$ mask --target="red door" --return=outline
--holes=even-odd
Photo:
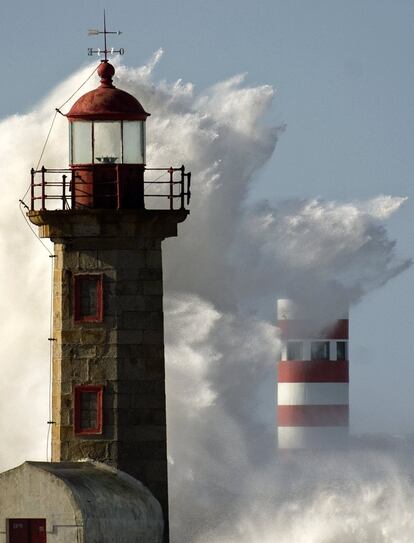
[[[46,543],[46,519],[32,519],[29,521],[30,531],[30,543]]]
[[[9,519],[9,543],[29,543],[29,521],[26,519]]]
[[[8,543],[46,543],[46,519],[8,519],[9,533],[9,538]]]

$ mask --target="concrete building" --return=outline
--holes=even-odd
[[[281,344],[281,358],[278,363],[277,408],[278,425],[277,429],[278,447],[282,449],[308,449],[346,446],[349,429],[349,372],[348,349],[348,322],[347,311],[338,311],[338,318],[332,322],[322,325],[315,321],[291,300],[279,299],[277,305],[278,320],[277,325],[280,330]]]
[[[134,541],[161,543],[163,531],[163,520],[161,507],[146,487],[138,481],[124,473],[104,465],[90,462],[27,462],[22,465],[0,475],[0,543],[11,541],[39,543],[46,541],[64,543],[90,543]]]
[[[177,235],[177,225],[187,218],[190,193],[190,174],[182,167],[157,168],[153,180],[145,159],[145,122],[149,115],[136,98],[113,86],[114,67],[105,58],[99,66],[100,86],[80,97],[67,114],[70,131],[70,168],[32,170],[31,203],[27,218],[39,228],[40,235],[54,242],[53,311],[52,433],[52,464],[28,463],[1,476],[0,481],[0,533],[7,533],[8,543],[30,543],[47,541],[128,542],[159,543],[159,509],[149,495],[149,490],[162,506],[164,522],[163,542],[169,541],[168,518],[168,487],[163,309],[162,240]],[[98,465],[80,463],[84,459],[100,462],[114,469],[111,473]],[[13,524],[25,526],[21,532]],[[132,483],[127,474],[140,482]],[[43,496],[39,484],[49,496]]]

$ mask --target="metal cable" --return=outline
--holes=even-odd
[[[44,154],[51,132],[53,128],[54,124],[58,112],[56,109],[49,129],[49,130],[45,141],[36,167],[36,172],[39,168],[39,166]],[[25,196],[23,198],[26,196],[28,191],[29,191],[30,185],[26,192]]]
[[[48,399],[48,419],[47,424],[48,426],[46,442],[46,461],[49,461],[50,444],[51,427],[54,422],[52,419],[52,384],[53,362],[53,344],[54,340],[53,335],[53,303],[54,281],[54,259],[55,255],[51,255],[51,273],[50,296],[49,330],[49,376]]]
[[[46,439],[46,461],[49,461],[51,427],[54,422],[52,419],[52,390],[53,356],[53,343],[55,339],[52,337],[53,333],[53,303],[54,281],[54,260],[55,256],[49,249],[32,226],[23,210],[23,206],[28,207],[24,202],[32,184],[30,182],[24,195],[19,201],[19,209],[26,223],[30,230],[49,254],[51,261],[51,275],[50,298],[49,325],[49,376],[48,399],[48,414],[49,420],[47,421],[48,427]],[[76,90],[59,108],[55,108],[55,112],[36,167],[36,171],[38,170],[46,148],[58,113],[62,114],[61,110],[77,93],[85,85],[98,69],[98,65],[81,85]]]
[[[38,240],[41,244],[46,250],[52,258],[54,256],[53,254],[39,236],[31,225],[25,213],[22,208],[22,203],[23,202],[19,201],[19,208],[22,215],[27,225],[33,234]]]
[[[57,112],[59,112],[60,114],[60,109],[62,109],[77,93],[89,80],[99,68],[100,64],[98,64],[94,69],[90,75],[88,77],[78,88],[59,108],[57,108]]]
[[[90,79],[92,77],[99,67],[99,63],[87,78],[72,94],[60,107],[56,108],[50,127],[43,146],[39,159],[37,163],[36,170],[38,170],[46,148],[58,113],[62,114],[61,110],[79,91]],[[23,202],[30,189],[31,185],[30,182],[24,195],[21,199]]]
[[[145,184],[149,185],[153,185],[152,184],[157,182],[160,179],[168,173],[168,170],[167,170],[154,180],[153,181],[145,182]]]

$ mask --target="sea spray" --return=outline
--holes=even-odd
[[[173,166],[178,155],[193,173],[194,184],[190,219],[180,226],[180,237],[172,244],[165,242],[166,338],[172,540],[177,542],[294,541],[300,542],[403,541],[411,530],[412,490],[403,474],[406,460],[388,453],[385,470],[361,472],[359,458],[333,457],[323,471],[297,457],[282,462],[274,447],[275,371],[278,344],[274,321],[275,298],[295,295],[308,305],[326,310],[337,302],[333,291],[352,303],[406,269],[411,262],[399,259],[382,223],[403,204],[403,199],[384,195],[362,202],[329,202],[314,200],[249,204],[249,194],[260,171],[272,154],[283,127],[270,127],[266,121],[274,93],[268,85],[249,87],[241,75],[196,94],[192,84],[153,82],[153,70],[162,53],[157,52],[147,66],[135,69],[119,66],[114,83],[137,96],[152,114],[148,129],[147,161],[149,166]],[[49,369],[48,342],[50,260],[19,214],[17,203],[29,184],[29,169],[37,162],[54,111],[90,74],[95,66],[87,66],[62,83],[28,113],[4,119],[0,125],[2,173],[1,227],[2,279],[3,341],[0,348],[2,365],[0,430],[5,438],[0,453],[0,468],[7,469],[26,459],[44,459],[45,453]],[[64,167],[68,164],[67,121],[59,115],[42,163],[49,167]],[[344,474],[337,485],[332,489],[333,474]],[[98,82],[92,78],[81,92],[92,89]],[[393,518],[389,511],[400,512]]]

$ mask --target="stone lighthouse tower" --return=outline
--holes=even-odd
[[[123,471],[142,482],[160,502],[164,514],[165,532],[164,541],[168,541],[168,495],[163,305],[162,240],[177,235],[177,225],[185,220],[189,212],[185,209],[190,197],[190,176],[183,167],[156,169],[157,182],[147,179],[153,171],[145,165],[145,124],[149,115],[137,99],[113,85],[114,67],[105,59],[99,65],[100,86],[79,98],[67,114],[69,125],[70,166],[62,170],[32,170],[31,210],[27,213],[30,221],[39,227],[41,237],[50,238],[54,245],[53,371],[52,390],[52,462],[70,462],[91,459]]]

